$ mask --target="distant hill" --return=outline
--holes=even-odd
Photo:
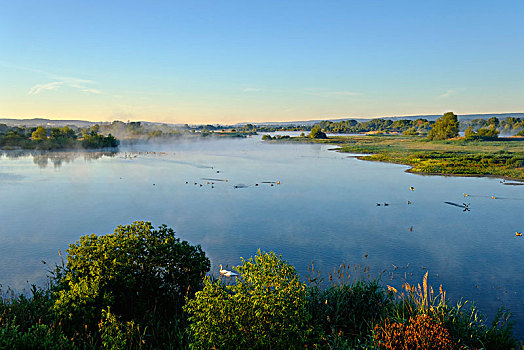
[[[365,122],[374,119],[380,118],[384,119],[397,120],[405,119],[410,120],[415,120],[420,118],[428,120],[432,122],[443,115],[413,115],[411,116],[380,117],[370,118],[361,118],[357,117],[345,118],[327,118],[314,120],[281,122],[270,122],[250,123],[256,125],[270,126],[281,125],[302,125],[311,126],[324,120],[329,120],[333,122],[338,122],[348,120],[356,120],[360,122]],[[524,113],[497,113],[495,114],[473,114],[457,115],[460,121],[465,121],[475,119],[488,119],[492,117],[496,117],[501,120],[509,117],[524,118]],[[244,125],[248,123],[239,123],[236,125]]]
[[[11,119],[5,118],[0,120],[0,124],[6,124],[10,126],[14,126],[21,125],[29,127],[33,127],[42,125],[50,127],[62,127],[68,125],[73,125],[79,127],[88,127],[97,124],[106,124],[110,122],[94,122],[82,120],[57,120],[40,118],[26,119]],[[244,122],[235,124],[235,126],[241,126],[249,123],[255,125],[266,126],[289,125],[302,125],[311,126],[321,121],[326,120],[337,122],[353,119],[363,122],[377,118],[363,118],[354,117],[350,118],[328,118],[312,120],[300,121],[274,122]],[[460,121],[464,121],[474,119],[488,119],[492,117],[496,117],[502,120],[507,117],[511,117],[524,118],[524,113],[500,113],[496,114],[474,114],[458,115]],[[379,118],[395,120],[404,119],[414,120],[420,118],[431,120],[435,120],[442,115],[414,115],[410,116],[382,117]],[[167,125],[175,127],[183,126],[185,124],[177,124],[161,123],[142,121],[144,125]]]
[[[44,126],[51,127],[57,127],[70,126],[72,125],[78,127],[89,127],[96,124],[109,124],[112,122],[102,122],[79,120],[58,120],[41,118],[23,119],[14,119],[4,118],[0,120],[0,124],[5,124],[9,126],[16,126],[20,125],[28,127]],[[166,125],[182,127],[185,124],[171,124],[152,122],[142,121],[141,123],[144,125]]]
[[[98,123],[94,122],[79,120],[57,120],[38,118],[34,118],[32,119],[0,119],[0,124],[5,124],[9,126],[15,126],[22,125],[28,127],[42,126],[55,127],[62,127],[68,125],[73,125],[79,127],[88,127]]]

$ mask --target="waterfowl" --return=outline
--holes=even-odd
[[[517,235],[515,236],[522,236],[522,234],[523,233],[519,232],[514,233]]]
[[[409,186],[409,190],[414,191],[414,187],[411,186],[410,188]]]
[[[376,203],[377,206],[381,206],[381,204],[380,203]]]
[[[222,265],[219,265],[220,269],[220,274],[225,276],[227,277],[238,276],[238,274],[234,272],[227,270],[223,269]]]
[[[386,202],[385,201],[384,206],[388,206],[390,205]]]

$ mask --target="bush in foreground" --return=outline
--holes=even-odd
[[[103,236],[85,236],[69,247],[67,262],[56,269],[49,288],[32,288],[30,297],[6,293],[0,295],[0,349],[179,349],[188,347],[210,349],[295,349],[304,347],[318,349],[517,349],[517,342],[513,335],[508,313],[501,310],[491,325],[486,324],[475,307],[466,307],[467,303],[449,305],[441,287],[436,294],[428,283],[426,273],[421,285],[404,284],[400,293],[393,287],[383,288],[378,280],[371,280],[367,268],[355,267],[356,277],[349,279],[349,266],[343,265],[336,273],[330,274],[331,284],[327,287],[322,286],[321,274],[305,283],[301,282],[295,268],[275,254],[260,252],[237,267],[240,276],[235,280],[204,277],[209,268],[209,261],[199,246],[193,246],[175,237],[173,230],[164,226],[154,229],[150,223],[136,222],[131,225],[117,227],[114,233]]]
[[[94,235],[84,236],[77,242],[69,246],[66,266],[56,269],[56,300],[53,307],[54,312],[60,320],[66,333],[76,338],[93,337],[96,344],[101,335],[105,336],[105,342],[109,344],[111,338],[117,342],[120,335],[111,336],[111,331],[119,329],[134,338],[130,343],[136,343],[136,338],[143,338],[142,343],[155,347],[164,347],[167,343],[180,338],[184,324],[182,309],[185,297],[192,297],[201,287],[203,278],[210,266],[209,260],[199,246],[194,246],[175,237],[174,231],[164,225],[155,230],[149,222],[136,222],[130,225],[117,227],[113,233],[101,236]],[[113,330],[105,329],[112,326]]]
[[[193,336],[192,347],[200,349],[289,349],[300,348],[305,344],[308,331],[309,317],[306,307],[306,284],[299,282],[299,277],[294,268],[274,253],[263,253],[259,251],[255,257],[248,260],[242,260],[242,265],[235,267],[241,275],[233,285],[227,285],[221,280],[212,281],[206,277],[204,289],[196,294],[194,299],[188,301],[185,309],[190,315],[190,329]]]

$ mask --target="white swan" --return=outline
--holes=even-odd
[[[219,265],[220,269],[220,274],[225,276],[228,277],[238,276],[238,273],[233,272],[228,270],[223,269],[222,265]]]

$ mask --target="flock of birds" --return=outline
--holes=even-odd
[[[446,201],[444,203],[462,208],[464,212],[469,211],[470,211],[470,207],[471,203],[465,203],[459,204],[452,202]],[[378,202],[377,201],[376,206],[389,206],[389,203],[386,202],[382,203]],[[522,232],[515,231],[515,236],[518,237],[522,236]],[[415,187],[411,186],[410,185],[409,190],[413,192],[415,191]],[[471,197],[473,196],[468,194],[464,193],[463,194],[464,197]],[[493,195],[489,196],[492,199],[497,199],[497,197]],[[414,230],[412,225],[409,229],[410,233]],[[411,205],[412,203],[409,199],[406,204]],[[503,183],[503,181],[500,182]],[[476,196],[479,197],[481,196]]]
[[[203,178],[199,179],[202,180],[206,181],[205,183],[193,182],[195,186],[199,184],[199,187],[203,187],[205,185],[210,185],[213,189],[215,185],[215,182],[229,182],[229,179]],[[241,188],[245,188],[253,186],[258,187],[259,183],[256,183],[253,185],[237,184],[233,185],[233,188],[237,189]],[[271,186],[272,187],[275,185],[279,185],[282,183],[279,181],[263,181],[259,184],[267,184]],[[189,181],[185,181],[185,184],[189,184]],[[219,173],[219,171],[216,172]]]

